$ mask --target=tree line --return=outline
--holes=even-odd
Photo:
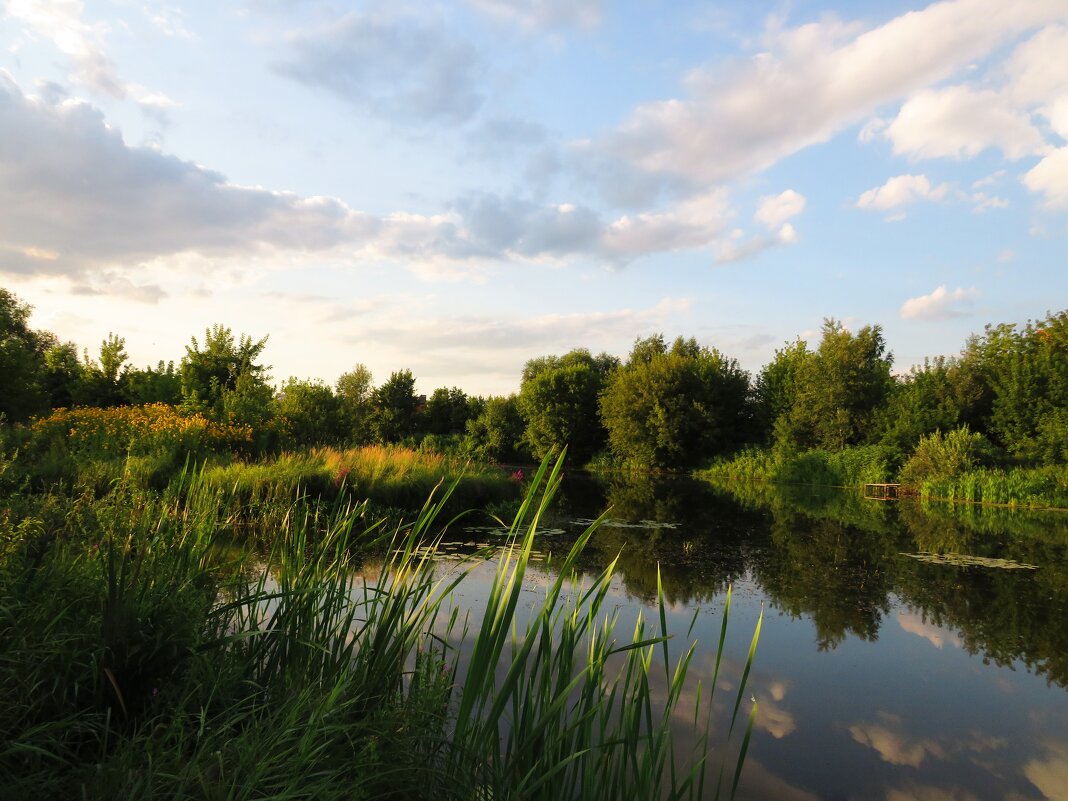
[[[15,424],[58,407],[164,403],[217,421],[252,425],[263,449],[331,444],[401,443],[497,462],[528,462],[567,444],[573,463],[598,462],[651,469],[688,469],[753,445],[792,453],[815,449],[837,451],[857,445],[880,445],[903,462],[924,439],[945,432],[966,430],[969,444],[992,458],[1019,464],[1060,464],[1068,460],[1068,310],[1023,325],[990,325],[966,341],[958,356],[933,358],[897,376],[880,325],[869,325],[853,332],[834,319],[825,320],[817,344],[798,339],[785,344],[755,376],[717,349],[682,336],[669,343],[661,334],[637,339],[626,360],[584,349],[529,359],[523,369],[518,394],[489,397],[470,396],[457,387],[441,387],[419,396],[411,370],[398,370],[377,387],[368,368],[358,364],[331,384],[291,378],[275,388],[261,356],[268,340],[239,336],[220,324],[191,339],[181,359],[141,369],[130,365],[123,337],[108,335],[95,358],[48,332],[29,328],[30,307],[0,287],[0,416]]]

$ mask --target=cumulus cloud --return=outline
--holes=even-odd
[[[919,92],[904,103],[897,116],[884,132],[892,143],[894,153],[915,158],[970,158],[989,148],[998,147],[1010,160],[1046,152],[1048,147],[1027,113],[1009,107],[1002,93],[990,90],[976,90],[959,85]]]
[[[773,21],[764,38],[764,51],[724,68],[703,68],[688,75],[686,97],[641,105],[599,144],[615,159],[643,173],[693,186],[723,183],[767,166],[807,146],[825,141],[841,129],[860,122],[887,103],[900,101],[954,75],[1002,44],[1041,25],[1068,17],[1063,0],[1038,0],[1021,5],[992,0],[946,0],[900,16],[872,29],[831,19],[787,29]],[[906,58],[887,58],[891,53],[908,53]]]
[[[952,291],[947,290],[946,285],[941,285],[928,294],[908,299],[902,306],[899,313],[902,319],[937,320],[963,316],[966,312],[966,308],[978,297],[979,293],[975,288],[964,289],[959,287]]]
[[[310,86],[327,90],[349,103],[362,113],[383,115],[408,122],[461,124],[474,116],[486,100],[479,85],[486,68],[474,47],[466,42],[454,39],[445,29],[417,19],[380,14],[352,12],[317,28],[299,31],[290,35],[290,55],[274,66],[279,73]]]
[[[0,73],[0,203],[6,211],[0,218],[0,249],[5,250],[4,270],[74,273],[93,266],[131,265],[168,254],[194,251],[209,255],[248,254],[264,247],[295,249],[323,249],[372,232],[376,222],[333,199],[300,197],[230,184],[218,173],[149,148],[128,146],[118,131],[108,126],[99,111],[87,103],[68,100],[55,105],[23,94],[11,78]]]
[[[1052,99],[1063,96],[1068,90],[1068,26],[1059,24],[1046,26],[1016,48],[1006,62],[1005,71],[1008,78],[1008,92],[1017,103],[1042,107]]]
[[[1051,209],[1068,209],[1068,147],[1061,147],[1045,157],[1024,175],[1023,180],[1028,189],[1043,196],[1045,205]]]
[[[805,208],[806,200],[804,196],[792,189],[787,189],[779,195],[761,198],[760,205],[755,215],[754,219],[762,223],[769,229],[779,228],[788,220],[800,214]]]
[[[470,5],[492,16],[518,24],[525,28],[534,29],[553,29],[574,27],[589,28],[599,25],[603,14],[603,0],[468,0]]]
[[[719,252],[716,257],[716,262],[722,264],[731,263],[751,258],[769,249],[777,246],[794,244],[799,240],[795,228],[789,223],[785,223],[775,232],[765,235],[758,235],[745,239],[742,231],[738,229],[732,232],[732,237],[721,244]]]
[[[698,249],[712,245],[721,237],[730,209],[725,191],[714,190],[678,204],[668,211],[623,216],[609,223],[603,238],[604,250],[618,260],[627,260],[654,252]]]
[[[9,0],[4,8],[4,16],[21,24],[24,37],[48,40],[70,62],[70,79],[94,92],[119,99],[132,98],[141,105],[158,112],[176,104],[163,93],[150,91],[139,84],[124,81],[118,75],[114,64],[106,52],[105,41],[110,28],[102,23],[88,23],[83,20],[84,5],[78,0]]]
[[[885,211],[894,210],[920,200],[938,201],[943,199],[949,191],[949,185],[944,183],[934,187],[925,175],[905,174],[890,178],[881,186],[870,189],[861,194],[856,203],[857,208]]]
[[[0,218],[0,271],[73,276],[103,269],[138,269],[146,263],[190,253],[209,259],[246,259],[280,254],[334,254],[351,265],[374,260],[406,263],[425,275],[454,276],[501,261],[566,260],[581,256],[616,266],[654,252],[708,247],[717,241],[729,211],[724,193],[716,191],[659,212],[608,219],[590,208],[567,203],[541,204],[524,199],[486,194],[461,199],[438,215],[399,213],[377,216],[354,210],[338,199],[299,195],[231,184],[220,174],[149,147],[130,147],[93,105],[68,99],[54,102],[24,94],[10,77],[0,73],[0,204],[6,211]]]
[[[720,238],[729,209],[725,192],[719,190],[679,203],[668,210],[623,216],[609,220],[590,208],[567,203],[539,204],[519,198],[485,194],[459,201],[455,205],[461,239],[438,245],[455,254],[485,257],[511,256],[530,259],[555,259],[583,255],[621,266],[650,253],[699,249],[713,245]]]

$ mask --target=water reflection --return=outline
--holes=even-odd
[[[722,676],[737,677],[761,603],[768,613],[750,686],[761,710],[738,796],[755,799],[1068,799],[1068,515],[911,503],[882,504],[863,500],[858,493],[742,484],[719,488],[683,479],[596,478],[577,475],[567,480],[542,549],[556,552],[607,506],[611,520],[592,540],[579,569],[590,577],[619,555],[615,606],[629,615],[650,611],[656,597],[658,564],[674,632],[687,632],[712,647],[717,642],[724,591],[732,584],[736,595]],[[963,554],[977,559],[925,563],[906,554]],[[694,675],[710,679],[712,654],[706,650],[695,662]],[[731,678],[721,680],[715,715],[724,715]],[[532,580],[533,592],[554,570],[551,559]],[[463,600],[478,606],[477,588],[469,587]],[[1037,566],[1035,570],[1005,569],[1006,562]]]

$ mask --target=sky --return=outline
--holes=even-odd
[[[474,395],[515,391],[526,359],[581,347],[625,356],[638,336],[693,336],[755,371],[797,335],[815,343],[824,318],[882,327],[898,373],[934,355],[952,355],[987,323],[1020,323],[1068,308],[1068,0],[693,2],[682,0],[572,0],[338,1],[0,0],[0,283],[35,308],[30,324],[95,351],[109,332],[122,336],[135,366],[180,359],[191,338],[217,323],[268,342],[264,355],[274,377],[333,380],[360,362],[382,383],[395,370],[412,369],[420,392],[455,385]]]

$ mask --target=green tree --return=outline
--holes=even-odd
[[[550,356],[529,360],[524,368],[519,398],[519,408],[525,424],[525,437],[535,458],[540,459],[551,450],[568,446],[572,462],[583,463],[605,445],[607,435],[599,415],[599,396],[611,372],[618,368],[618,360],[605,354],[594,358],[587,349],[576,349],[560,357]]]
[[[463,450],[470,458],[483,462],[526,462],[532,460],[524,438],[525,425],[519,410],[518,398],[515,394],[504,397],[491,397],[486,399],[480,412],[467,422]]]
[[[375,440],[381,443],[396,443],[415,435],[417,430],[417,422],[416,417],[419,400],[415,394],[415,380],[410,370],[393,372],[385,383],[372,392],[371,401],[372,412],[371,427]]]
[[[876,427],[880,430],[881,441],[903,454],[909,453],[923,437],[938,431],[948,431],[960,425],[982,425],[980,410],[985,403],[986,387],[973,364],[961,360],[939,357],[925,361],[922,367],[913,367],[909,374],[894,382],[885,404],[877,413]]]
[[[45,384],[52,408],[67,408],[83,404],[89,393],[89,373],[79,358],[76,345],[71,341],[54,345],[47,350],[44,357],[46,367]]]
[[[99,351],[99,362],[93,362],[86,353],[84,374],[86,386],[86,395],[82,401],[88,405],[100,407],[109,407],[120,405],[126,401],[121,389],[124,367],[128,358],[125,348],[125,339],[109,332],[108,337],[102,341]]]
[[[269,416],[273,393],[267,383],[269,367],[257,363],[267,342],[266,336],[256,342],[244,334],[236,342],[230,329],[219,324],[205,331],[203,348],[193,336],[180,366],[183,408],[190,411],[200,411],[221,422],[236,422],[260,426]]]
[[[782,446],[835,450],[869,440],[873,435],[873,416],[890,392],[892,356],[887,353],[880,326],[865,326],[854,334],[834,319],[826,319],[823,326],[821,342],[813,357],[804,361],[797,377],[796,399],[787,415],[776,428],[777,445]]]
[[[746,430],[749,378],[735,360],[727,358],[716,349],[699,346],[694,339],[678,338],[668,351],[660,335],[637,341],[626,365],[613,373],[600,400],[601,418],[607,429],[612,451],[627,462],[646,467],[688,467],[739,444]]]
[[[330,387],[318,381],[301,381],[291,377],[283,386],[274,403],[274,413],[280,424],[284,444],[288,447],[303,447],[336,444],[344,437],[343,421],[340,414],[341,404]]]
[[[126,370],[122,377],[122,394],[128,404],[138,405],[152,403],[178,404],[182,397],[181,375],[172,361],[164,363],[161,359],[155,368],[147,367],[143,369],[133,368]]]
[[[32,308],[6,289],[0,288],[0,374],[3,378],[3,388],[0,392],[0,414],[11,421],[20,421],[47,409],[49,400],[46,384],[46,373],[45,352],[56,344],[51,334],[35,332],[29,328],[28,323]]]
[[[1013,326],[988,327],[982,349],[993,393],[989,429],[991,436],[1019,459],[1052,463],[1068,461],[1068,310],[1034,322],[1029,321],[1020,332]]]
[[[814,356],[808,349],[806,342],[798,338],[793,343],[789,342],[775,352],[775,357],[759,372],[753,391],[754,408],[753,412],[755,432],[760,439],[766,442],[772,437],[777,421],[788,417],[797,399],[800,376],[806,363]]]
[[[341,419],[343,440],[355,444],[364,444],[371,441],[372,433],[370,424],[372,413],[373,376],[368,368],[362,364],[356,364],[351,370],[343,374],[338,378],[335,386],[336,396],[339,402],[339,415]]]
[[[467,422],[478,412],[479,403],[473,403],[474,399],[470,398],[458,387],[448,388],[442,387],[434,390],[426,404],[422,421],[425,433],[440,436],[464,433]]]

